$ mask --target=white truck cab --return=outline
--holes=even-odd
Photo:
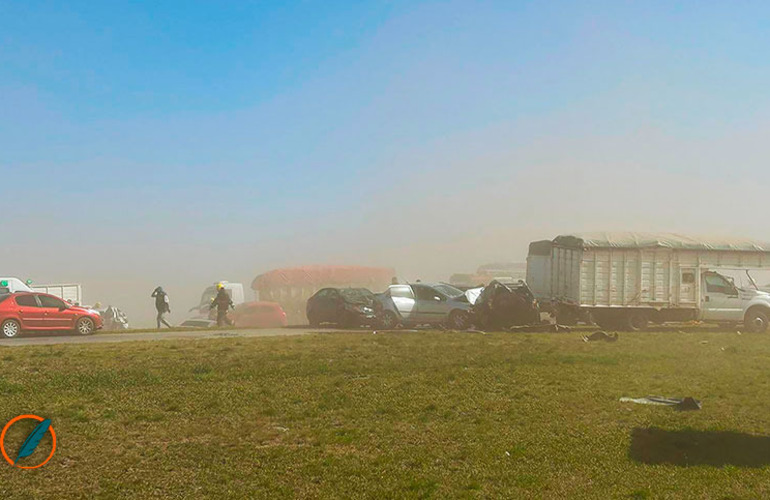
[[[766,331],[770,318],[770,293],[759,290],[753,280],[754,289],[737,287],[732,279],[715,271],[707,270],[702,272],[701,293],[701,301],[699,311],[699,319],[710,322],[729,323],[738,323],[743,322],[747,328],[756,331]]]
[[[0,277],[0,295],[18,292],[22,291],[27,292],[31,292],[33,291],[26,283],[19,279],[14,277]]]

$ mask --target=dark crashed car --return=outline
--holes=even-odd
[[[505,328],[513,326],[531,325],[540,322],[540,313],[538,305],[533,293],[524,281],[511,281],[493,280],[481,291],[472,308],[472,314],[474,323],[483,328]]]
[[[322,324],[332,324],[343,327],[355,327],[364,325],[375,326],[379,320],[377,314],[379,307],[379,303],[372,292],[364,288],[323,288],[307,300],[306,313],[310,325],[316,327]]]

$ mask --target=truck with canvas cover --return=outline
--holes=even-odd
[[[751,277],[751,270],[770,270],[770,244],[745,239],[694,237],[679,234],[657,233],[591,233],[559,236],[552,240],[538,241],[530,244],[527,262],[527,282],[541,305],[547,304],[560,320],[565,322],[590,315],[597,324],[606,329],[642,330],[651,322],[657,323],[694,320],[728,324],[743,324],[751,331],[766,331],[770,320],[770,294],[759,289]],[[745,273],[751,286],[737,286],[729,274],[737,272]]]

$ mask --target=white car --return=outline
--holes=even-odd
[[[470,314],[471,302],[466,294],[453,286],[441,283],[435,284],[416,283],[408,284],[390,285],[386,291],[378,296],[383,306],[380,321],[381,326],[386,329],[394,328],[398,325],[445,325],[454,329],[467,329],[470,325]]]

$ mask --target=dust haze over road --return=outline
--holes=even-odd
[[[193,78],[181,55],[197,41],[162,47],[168,58],[147,62],[150,77],[138,84],[108,65],[98,73],[100,28],[116,21],[106,12],[83,36],[97,39],[76,66],[66,34],[54,31],[48,44],[33,43],[21,29],[8,35],[15,49],[1,49],[0,77],[0,165],[15,193],[2,212],[1,273],[44,282],[82,282],[86,302],[117,305],[126,311],[133,326],[152,326],[154,311],[150,292],[160,284],[170,293],[173,322],[181,322],[206,286],[221,278],[249,285],[255,275],[277,267],[312,264],[392,265],[404,279],[442,280],[493,261],[524,261],[529,241],[577,231],[626,230],[735,235],[770,241],[766,223],[767,147],[770,104],[765,91],[769,69],[755,61],[734,62],[741,46],[757,46],[760,34],[726,22],[721,32],[698,32],[699,22],[714,14],[693,8],[661,28],[654,13],[636,5],[631,13],[615,10],[520,8],[494,4],[474,7],[452,3],[394,7],[374,31],[326,54],[310,54],[307,69],[277,67],[264,43],[256,51],[239,37],[251,29],[244,26],[219,35],[234,41],[232,47],[215,47],[205,58],[230,60],[232,64]],[[321,28],[297,45],[299,53],[334,37]],[[257,88],[257,83],[281,70],[296,77],[274,88]],[[25,65],[17,51],[47,69],[42,75],[18,76]],[[680,50],[663,50],[644,36],[653,30]],[[681,36],[717,43],[721,52],[696,44],[676,45]],[[197,24],[188,35],[210,40]],[[41,84],[50,79],[66,83],[60,89]],[[539,25],[559,26],[553,33],[532,28]],[[142,48],[158,39],[150,36],[137,40]],[[143,61],[144,54],[126,55],[129,63]],[[71,100],[72,85],[85,102]],[[429,27],[439,25],[451,27],[446,33]],[[739,72],[742,63],[755,71]],[[66,74],[57,65],[72,65]]]

